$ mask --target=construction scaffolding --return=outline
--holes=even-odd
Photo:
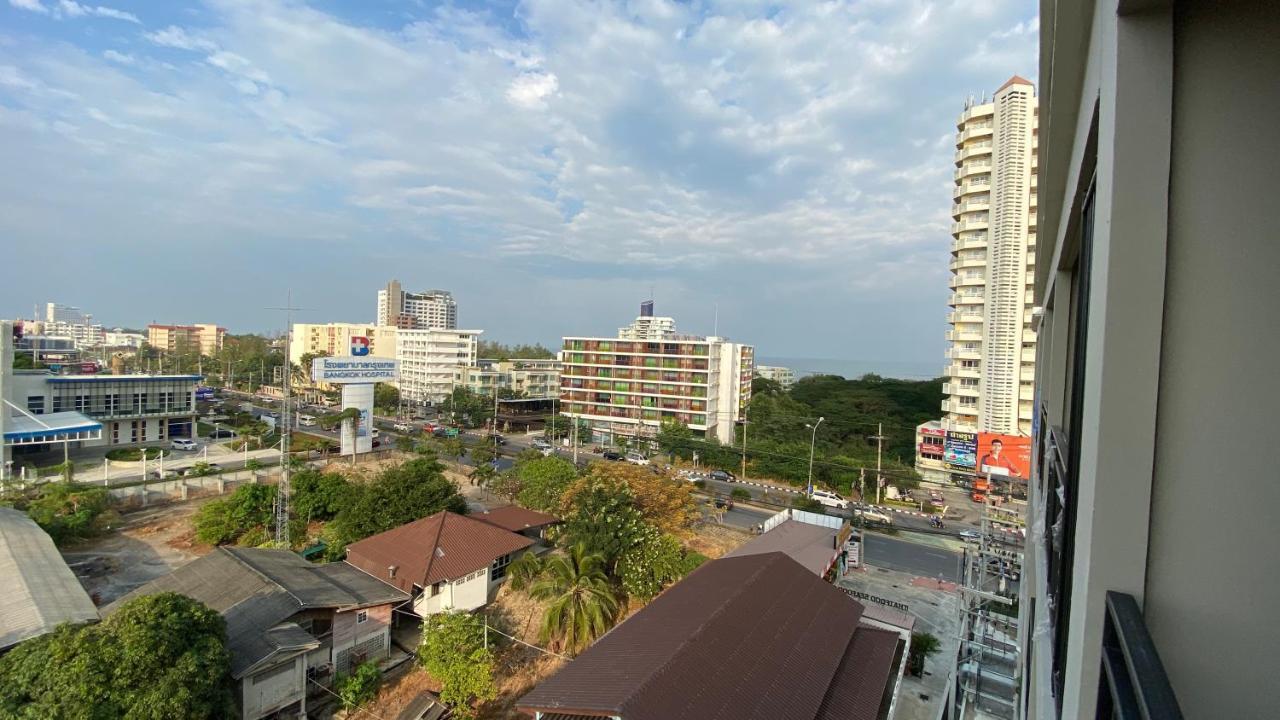
[[[984,506],[979,537],[968,542],[964,551],[960,593],[959,643],[946,704],[941,717],[950,720],[980,720],[986,718],[1014,720],[1018,717],[1021,670],[1018,640],[1018,595],[1022,573],[1026,526],[1024,504],[1003,502],[994,493]]]

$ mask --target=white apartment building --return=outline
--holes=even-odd
[[[380,326],[390,326],[408,329],[457,329],[457,304],[450,292],[442,290],[429,290],[422,292],[404,292],[398,280],[391,280],[386,287],[378,292],[376,324]]]
[[[399,387],[402,399],[415,403],[437,404],[447,399],[452,392],[458,368],[476,365],[479,336],[483,330],[433,329],[400,330],[396,334],[396,357],[399,362]]]
[[[1016,75],[997,90],[991,102],[969,103],[957,122],[951,261],[949,324],[943,424],[947,429],[1015,435],[1031,434],[1036,335],[1031,325],[1035,259],[1037,195],[1036,177],[1037,115],[1034,86]]]
[[[91,316],[85,313],[79,307],[50,302],[45,305],[44,321],[50,323],[67,323],[77,325],[84,325],[91,324]]]
[[[755,375],[759,377],[777,382],[784,389],[789,389],[795,382],[795,374],[793,370],[787,367],[758,365],[755,368]]]
[[[396,357],[396,337],[398,330],[393,326],[382,326],[360,323],[333,323],[313,324],[295,323],[292,327],[290,347],[290,362],[300,366],[304,355],[326,355],[334,357],[346,357],[352,354],[353,338],[363,338],[368,341],[368,356],[391,358]],[[309,374],[309,368],[302,368]]]
[[[222,348],[227,329],[214,324],[172,325],[150,324],[148,328],[148,344],[157,349],[168,352],[183,352],[195,350],[205,357],[216,355]]]
[[[640,314],[630,325],[618,329],[618,339],[647,340],[660,339],[676,332],[675,321],[673,317],[657,317],[653,315],[654,302],[650,300],[641,303]]]
[[[674,420],[727,444],[734,441],[734,429],[750,399],[754,365],[754,347],[719,338],[671,334],[652,339],[565,337],[563,341],[561,384],[561,415],[586,420],[592,429],[593,441],[610,442],[619,437],[654,437],[663,421]]]
[[[104,346],[112,348],[123,348],[138,349],[147,340],[147,336],[141,333],[124,332],[120,327],[110,331],[106,331],[104,337]]]

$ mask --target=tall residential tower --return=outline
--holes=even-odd
[[[457,329],[457,305],[450,292],[442,290],[429,290],[418,293],[403,291],[398,280],[392,280],[386,287],[378,292],[376,326],[390,326],[406,329]]]
[[[950,430],[1029,436],[1031,429],[1036,336],[1032,324],[1036,229],[1037,109],[1032,82],[1015,75],[997,90],[991,102],[968,103],[957,124],[951,257],[950,306],[943,426]]]

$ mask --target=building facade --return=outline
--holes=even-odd
[[[18,371],[9,378],[12,387],[10,399],[34,416],[71,412],[80,413],[102,424],[102,435],[99,440],[83,441],[79,446],[112,445],[129,445],[194,437],[196,422],[195,390],[200,380],[199,375],[53,375],[45,371]]]
[[[397,329],[393,326],[382,326],[358,323],[326,323],[322,324],[293,324],[290,341],[290,362],[300,366],[304,355],[325,355],[333,357],[350,356],[354,338],[362,338],[368,341],[368,356],[391,358],[396,356],[396,339]],[[303,368],[304,372],[310,373],[309,368]]]
[[[44,322],[53,323],[65,323],[79,325],[91,324],[91,316],[85,313],[79,307],[50,302],[45,304]]]
[[[442,290],[429,290],[422,292],[404,292],[398,280],[391,280],[386,287],[378,292],[376,324],[380,326],[391,326],[406,329],[457,329],[457,304],[450,292]]]
[[[590,425],[595,442],[611,442],[617,438],[653,438],[664,421],[673,420],[725,443],[733,442],[734,429],[750,399],[754,364],[754,347],[717,338],[668,334],[659,339],[635,340],[614,338],[564,337],[563,344],[560,400],[562,415],[584,420]]]
[[[146,335],[139,333],[126,332],[119,328],[110,331],[106,331],[104,337],[104,346],[111,348],[119,348],[138,349],[147,339]]]
[[[222,349],[227,329],[211,324],[181,325],[163,325],[153,324],[148,326],[148,345],[165,352],[176,353],[197,351],[203,356],[214,356]]]
[[[756,365],[755,370],[755,376],[777,382],[785,391],[795,384],[795,374],[793,370],[789,368],[777,366]]]
[[[412,403],[437,404],[448,398],[454,389],[455,375],[459,369],[476,364],[479,336],[483,330],[401,329],[396,334],[396,358],[399,362],[399,387],[402,399]]]
[[[1029,436],[1031,429],[1036,335],[1031,325],[1032,295],[1035,261],[1037,191],[1036,187],[1037,111],[1034,88],[1028,80],[1014,76],[997,91],[990,102],[969,103],[957,122],[951,261],[951,288],[943,423],[948,429]]]
[[[1027,559],[1021,585],[1020,717],[1039,719],[1122,716],[1243,718],[1275,716],[1275,648],[1280,641],[1280,577],[1275,572],[1274,509],[1280,502],[1270,428],[1280,392],[1272,377],[1280,343],[1269,309],[1280,308],[1280,249],[1271,212],[1271,192],[1280,141],[1273,128],[1280,113],[1280,5],[1228,0],[1214,2],[1078,3],[1049,0],[1041,6],[1040,257],[1035,290],[1040,306],[1034,472],[1030,486]]]
[[[460,367],[455,370],[454,381],[455,387],[464,387],[479,395],[492,396],[495,389],[511,391],[516,397],[537,398],[558,396],[561,364],[557,359],[513,359],[501,361],[479,359],[476,365]]]
[[[671,317],[658,317],[653,315],[654,307],[653,300],[641,302],[639,316],[628,326],[619,328],[618,337],[622,339],[639,340],[648,340],[659,339],[675,332],[675,320]]]

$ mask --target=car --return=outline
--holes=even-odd
[[[862,518],[864,522],[868,522],[877,523],[885,525],[892,525],[893,521],[892,516],[872,510],[855,509],[854,515]]]
[[[602,454],[603,459],[609,461],[621,461],[625,458],[622,454],[615,451],[609,450],[605,450]]]
[[[835,493],[818,489],[811,491],[810,497],[824,506],[839,509],[844,509],[848,507],[848,502]]]
[[[960,530],[959,537],[966,542],[978,542],[982,537],[980,532],[972,529]]]
[[[171,440],[171,448],[175,450],[186,451],[193,451],[198,449],[199,445],[194,440],[187,438],[175,438]]]
[[[495,443],[500,446],[507,444],[507,440],[502,435],[495,433],[489,433],[483,437],[485,442]]]
[[[238,437],[234,430],[222,428],[218,428],[209,432],[206,437],[210,440],[226,439]]]
[[[298,422],[299,425],[308,427],[317,425],[317,418],[311,415],[303,414],[299,415]]]
[[[930,502],[935,505],[941,506],[945,503],[945,499],[940,492],[936,491],[930,491],[929,496]]]
[[[411,424],[401,422],[393,424],[393,429],[398,432],[405,433],[409,433],[413,431]]]
[[[151,472],[151,477],[158,480],[170,479],[178,476],[177,471],[169,470],[162,471],[157,469]]]
[[[641,466],[646,466],[650,465],[650,460],[641,453],[635,452],[628,452],[624,458],[626,462]]]
[[[436,427],[432,432],[432,436],[439,438],[455,438],[459,436],[459,431],[457,428],[449,427]]]
[[[713,500],[714,505],[716,509],[732,510],[734,507],[734,502],[732,498],[716,495]]]
[[[719,469],[714,469],[708,475],[709,479],[729,483],[736,482],[736,476],[731,472]]]
[[[544,438],[539,437],[533,439],[531,442],[531,446],[535,449],[541,450],[548,449],[552,447],[551,443]]]

